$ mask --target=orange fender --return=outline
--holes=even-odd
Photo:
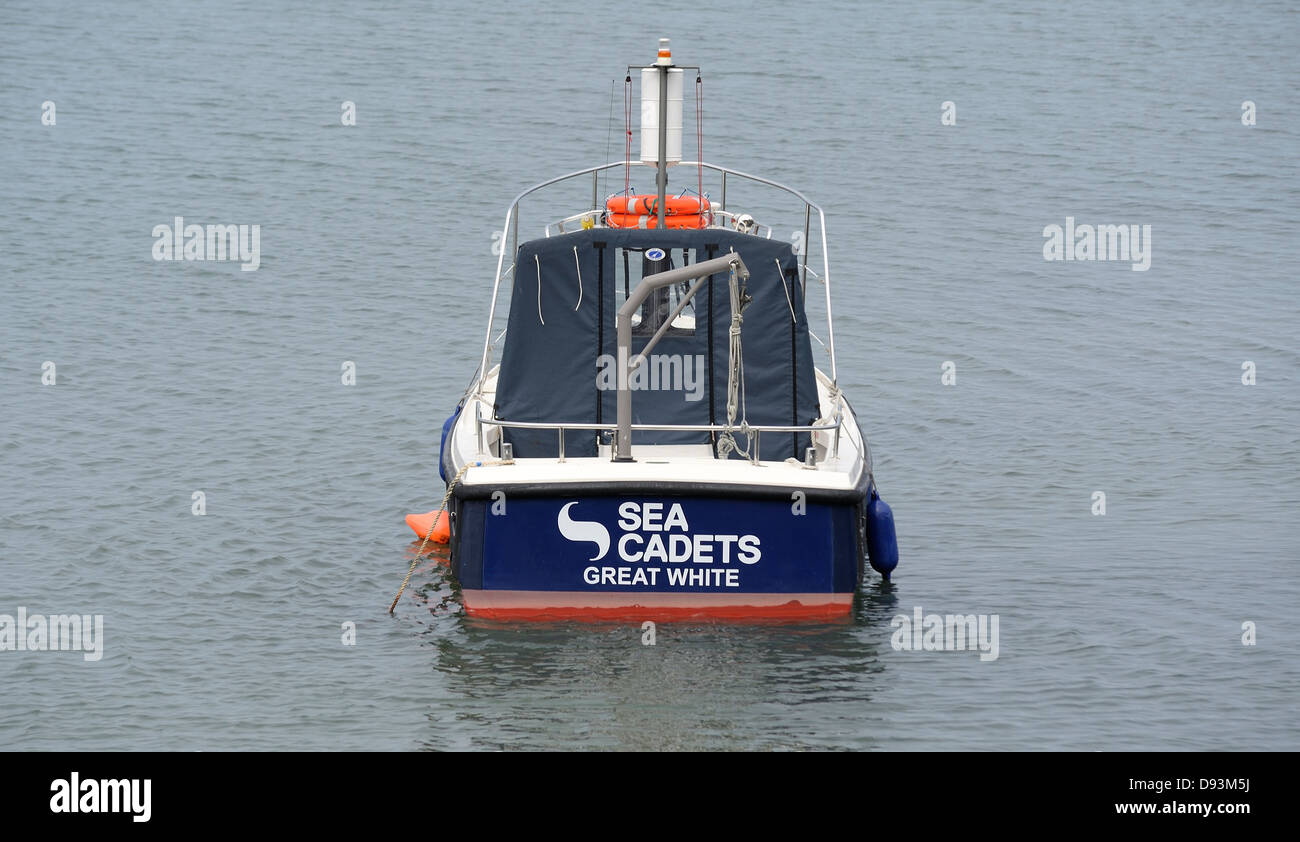
[[[434,510],[423,514],[408,514],[405,519],[408,526],[422,539],[427,538],[434,543],[445,544],[449,543],[450,537],[450,520],[447,512],[440,510]],[[437,515],[437,525],[433,523]]]

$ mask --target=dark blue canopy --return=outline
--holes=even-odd
[[[496,392],[495,418],[511,421],[614,423],[616,414],[616,310],[643,275],[710,259],[735,250],[752,273],[745,286],[752,301],[745,310],[742,330],[745,407],[751,425],[808,425],[820,415],[797,259],[790,244],[723,229],[665,230],[596,228],[522,243],[517,254],[508,325]],[[728,274],[713,275],[651,352],[650,360],[632,381],[633,424],[725,424],[731,314]],[[632,354],[642,350],[683,291],[663,290],[648,298],[633,329]],[[505,435],[519,457],[558,456],[557,432],[506,428]],[[761,457],[767,459],[802,458],[810,435],[768,433],[762,437]],[[634,444],[713,443],[717,435],[704,432],[636,431]],[[567,431],[566,456],[595,456],[597,440],[593,431]]]

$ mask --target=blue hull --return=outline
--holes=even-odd
[[[769,487],[689,488],[678,485],[626,486],[561,486],[509,489],[493,498],[487,489],[458,488],[452,523],[452,563],[469,613],[495,617],[736,616],[821,616],[848,612],[864,566],[865,487],[849,492],[805,492]]]

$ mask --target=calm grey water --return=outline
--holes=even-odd
[[[453,749],[472,748],[1297,749],[1300,363],[1295,246],[1300,218],[1300,14],[1291,3],[1090,4],[1085,12],[1009,3],[793,6],[764,1],[706,11],[694,2],[664,2],[662,15],[551,4],[106,4],[6,2],[0,17],[0,612],[104,614],[104,658],[90,663],[74,652],[0,652],[0,749]],[[819,626],[661,625],[653,647],[635,625],[498,626],[466,619],[444,566],[422,563],[394,618],[385,612],[416,548],[402,516],[438,503],[437,431],[478,363],[494,262],[491,239],[512,196],[529,183],[621,155],[622,66],[650,61],[659,35],[671,36],[677,60],[705,66],[705,158],[798,185],[828,210],[841,380],[876,451],[876,475],[897,516],[902,558],[892,589],[870,576],[850,622]],[[261,224],[261,266],[152,260],[152,228],[179,215],[191,222]],[[1135,273],[1123,262],[1045,262],[1042,229],[1070,216],[1080,223],[1152,225],[1152,268]],[[890,619],[922,610],[1000,616],[1000,657],[893,649]],[[357,126],[341,126],[342,101],[356,102]],[[357,385],[340,384],[341,363],[355,361]],[[940,125],[942,102],[955,102],[957,125]],[[943,361],[956,363],[957,384],[940,385]],[[1256,103],[1257,125],[1242,125],[1242,101]],[[356,646],[341,645],[342,623],[356,623]],[[1242,362],[1256,363],[1257,384],[1242,385]],[[190,513],[194,491],[206,494],[206,516]],[[56,363],[57,384],[42,385],[43,362]],[[56,103],[56,125],[41,124],[45,100]],[[1106,515],[1092,514],[1094,491],[1106,493]],[[1242,645],[1244,622],[1255,623],[1257,645]]]

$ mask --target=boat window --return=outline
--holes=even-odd
[[[669,251],[657,267],[645,258],[645,248],[618,248],[616,254],[616,275],[615,310],[620,308],[648,271],[663,271],[689,264],[690,251],[685,249]],[[690,290],[690,282],[654,291],[632,317],[633,336],[649,336],[655,333],[667,317],[675,311]],[[694,335],[696,323],[696,301],[691,299],[674,319],[667,335]]]

